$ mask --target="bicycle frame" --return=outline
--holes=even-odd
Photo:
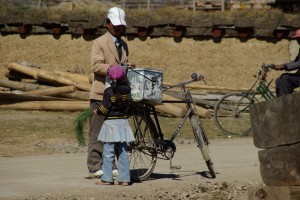
[[[269,72],[268,66],[264,65],[262,67],[263,71],[259,70],[257,79],[250,89],[246,92],[241,93],[245,95],[245,98],[249,99],[252,105],[257,99],[256,98],[257,95],[261,95],[265,101],[275,98],[275,96],[272,91],[270,91],[269,87],[272,81],[272,79],[267,85],[265,80],[268,72]],[[248,105],[244,107],[240,110],[237,106],[236,112],[236,115],[238,115],[249,108],[250,104],[248,104]],[[240,105],[244,98],[241,98],[238,103],[238,105]],[[252,89],[256,86],[255,92],[252,92]],[[258,81],[258,85],[257,83]]]
[[[259,84],[256,89],[257,93],[261,95],[262,95],[262,96],[266,101],[271,99],[275,98],[275,96],[271,90],[270,92],[269,86],[272,81],[268,82],[270,83],[266,85],[264,80],[260,80]]]
[[[158,139],[154,140],[155,144],[159,145],[158,152],[163,156],[157,158],[171,160],[174,155],[176,151],[176,146],[173,141],[176,137],[181,129],[184,125],[187,119],[194,115],[197,115],[197,111],[195,108],[195,104],[191,95],[190,91],[185,88],[185,85],[199,80],[190,80],[192,81],[183,82],[176,85],[171,86],[167,87],[164,91],[168,90],[169,89],[177,87],[181,87],[183,95],[184,95],[184,100],[176,101],[164,101],[167,103],[185,103],[187,107],[187,111],[186,111],[184,116],[178,126],[177,126],[170,139],[164,139],[164,136],[161,130],[156,110],[155,110],[154,106],[151,106],[151,110],[152,110],[155,121],[155,124],[157,128],[160,139]],[[204,132],[203,134],[205,138],[205,144],[208,144],[206,136]],[[165,153],[169,150],[170,150],[169,155]]]
[[[251,131],[251,123],[248,115],[250,111],[250,105],[261,101],[266,101],[276,97],[269,88],[272,81],[268,82],[266,80],[267,74],[276,66],[272,64],[268,65],[263,64],[256,75],[256,79],[252,86],[247,91],[241,92],[234,92],[226,94],[220,98],[214,107],[214,118],[216,125],[225,135],[242,136],[248,135]]]
[[[166,90],[175,87],[181,87],[184,100],[176,101],[165,101],[163,102],[176,103],[186,103],[187,109],[183,117],[170,139],[165,139],[160,127],[157,113],[154,106],[149,104],[146,102],[142,102],[139,104],[134,104],[135,110],[133,113],[140,117],[133,118],[133,125],[136,137],[136,141],[128,145],[131,153],[130,157],[132,160],[132,168],[131,166],[133,177],[137,180],[144,180],[151,174],[155,166],[157,159],[161,159],[170,160],[170,169],[180,169],[182,166],[172,166],[172,159],[176,150],[176,146],[173,142],[186,121],[189,117],[191,122],[194,135],[198,146],[212,178],[216,178],[216,174],[214,167],[209,151],[208,146],[209,143],[205,131],[199,118],[197,112],[192,96],[189,90],[186,90],[185,85],[192,82],[203,80],[203,76],[197,76],[197,74],[192,74],[192,80],[190,81],[180,83],[176,85],[166,87]]]
[[[256,91],[255,95],[259,94],[260,95],[266,100],[266,101],[276,97],[275,96],[269,88],[269,87],[272,81],[272,79],[267,85],[266,82],[267,73],[273,68],[272,65],[267,65],[263,64],[261,68],[263,68],[262,69],[258,71],[257,78],[257,79],[253,85],[248,91],[247,93],[248,93],[256,86],[255,92]],[[257,83],[258,81],[258,85]]]
[[[167,101],[165,102],[172,103],[183,103],[187,104],[188,109],[187,110],[184,116],[179,124],[173,133],[170,139],[168,140],[172,141],[174,140],[181,129],[185,123],[188,118],[189,118],[191,114],[195,112],[195,109],[192,108],[190,104],[193,102],[186,100],[183,101]],[[155,120],[156,124],[160,127],[156,112],[154,112]],[[159,134],[162,135],[162,139],[163,138],[163,134],[160,128],[159,129],[158,127]],[[186,95],[191,96],[189,92],[184,91],[185,94],[186,92]]]

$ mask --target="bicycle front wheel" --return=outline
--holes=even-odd
[[[240,136],[244,136],[248,135],[251,131],[251,124],[249,110],[249,106],[254,102],[255,98],[242,93],[230,93],[223,96],[217,103],[214,108],[214,119],[217,126],[223,133],[227,135]]]
[[[208,145],[209,145],[209,142],[205,134],[204,129],[200,120],[198,116],[194,115],[191,117],[191,121],[194,134],[196,140],[199,148],[205,161],[212,178],[216,178],[216,174],[210,153]]]
[[[128,144],[128,149],[130,165],[131,179],[135,181],[142,181],[146,179],[150,176],[154,169],[156,164],[157,159],[157,155],[156,146],[154,143],[154,139],[157,139],[158,137],[157,131],[153,122],[150,116],[145,116],[143,112],[138,112],[138,113],[129,117],[129,123],[131,127],[135,137],[135,141]]]

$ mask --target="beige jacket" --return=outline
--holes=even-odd
[[[127,63],[128,61],[128,47],[126,43],[122,40],[122,57],[120,62],[116,46],[109,32],[106,32],[105,34],[99,37],[95,40],[94,41],[92,45],[91,56],[91,69],[93,73],[92,86],[90,94],[90,99],[98,100],[102,100],[102,96],[99,94],[103,94],[105,78],[109,66],[116,64]]]

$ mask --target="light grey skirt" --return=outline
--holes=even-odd
[[[105,120],[100,131],[98,138],[99,141],[106,142],[131,142],[135,140],[133,133],[129,125],[128,119],[114,119],[112,120]]]

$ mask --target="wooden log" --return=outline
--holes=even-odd
[[[48,73],[39,72],[37,75],[38,79],[45,80],[51,83],[55,83],[67,85],[73,85],[77,88],[81,89],[82,90],[89,91],[91,90],[91,86],[86,84],[84,84],[71,80],[61,77],[57,77],[52,75]]]
[[[26,94],[4,93],[0,93],[0,100],[1,100],[7,104],[15,103],[17,101],[53,101],[69,101],[70,99],[68,98],[54,97],[38,95],[30,94]],[[9,100],[11,101],[8,101]]]
[[[21,82],[30,83],[36,84],[39,82],[37,80],[33,79],[27,79],[23,78],[20,80]]]
[[[71,75],[68,75],[68,77],[61,76],[53,72],[45,70],[40,69],[36,69],[28,67],[26,67],[16,63],[11,63],[8,65],[8,69],[10,70],[14,70],[30,76],[38,80],[45,81],[45,80],[50,82],[51,83],[57,83],[67,85],[74,85],[78,88],[89,92],[91,87],[87,76],[87,78],[88,79],[83,82],[77,80],[75,75],[71,78],[70,79]]]
[[[26,74],[21,73],[17,71],[11,70],[9,71],[8,69],[6,73],[5,74],[5,75],[9,80],[20,81],[23,79],[27,79],[32,78],[32,77]]]
[[[300,198],[300,186],[253,186],[255,187],[250,187],[248,190],[248,200],[257,200],[261,199],[266,200],[299,200]]]
[[[8,65],[8,69],[11,70],[12,70],[23,73],[24,74],[28,75],[34,78],[35,79],[37,79],[38,70],[36,69],[34,69],[30,67],[26,67],[22,65],[15,63],[11,63]]]
[[[196,110],[197,110],[199,116],[206,119],[210,119],[212,114],[212,111],[206,109],[199,106],[196,106]],[[165,94],[163,94],[163,102],[164,100],[169,101],[180,101],[180,99],[178,99],[169,95]],[[187,109],[185,104],[183,103],[171,103],[174,105],[180,108],[184,109],[185,112]]]
[[[43,110],[62,111],[82,111],[89,107],[89,102],[87,101],[28,101],[26,102],[17,103],[6,105],[0,105],[0,109],[6,109],[25,110]]]
[[[38,95],[51,96],[55,96],[61,94],[73,92],[76,90],[75,86],[72,85],[70,86],[54,87],[50,88],[35,90],[30,91],[26,92],[23,93],[25,94],[33,94]]]
[[[300,185],[300,143],[291,145],[276,147],[270,149],[262,150],[258,152],[260,164],[260,172],[263,180],[266,185],[271,186],[287,186]]]
[[[68,98],[72,99],[83,100],[89,100],[90,93],[85,91],[74,91],[74,92],[63,94],[57,95],[59,96]],[[104,97],[100,98],[103,99],[103,98]]]
[[[214,94],[214,92],[207,93],[203,94],[203,91],[194,91],[192,94],[193,99],[196,104],[201,107],[208,108],[208,107],[213,108],[218,100],[226,93],[222,94],[221,95],[219,91],[218,94]],[[173,97],[183,100],[184,98],[181,91],[167,91],[166,94],[168,94]]]
[[[90,84],[89,79],[89,75],[85,74],[81,74],[75,73],[67,72],[56,70],[53,71],[53,72],[58,75],[67,78],[74,80],[78,82],[86,84]]]
[[[10,88],[2,87],[0,87],[0,92],[10,92]]]
[[[27,91],[37,90],[42,89],[53,88],[55,87],[41,85],[37,84],[26,83],[14,81],[12,81],[4,79],[0,79],[0,86],[16,90]],[[89,92],[83,91],[74,91],[74,92],[63,94],[58,95],[58,96],[63,97],[74,99],[83,100],[89,100]]]
[[[51,86],[46,86],[35,84],[30,83],[26,83],[14,81],[12,81],[5,79],[0,78],[0,86],[17,90],[27,91],[40,89],[44,88],[48,88]]]
[[[164,103],[161,105],[156,105],[154,106],[158,111],[170,114],[176,117],[180,117],[179,118],[183,117],[185,112],[184,109],[178,107],[172,104],[168,103]]]
[[[209,90],[213,90],[230,91],[247,91],[250,89],[248,88],[234,88],[224,87],[216,86],[200,85],[187,85],[184,87],[192,89]],[[165,86],[167,86],[176,85],[173,83],[167,82],[163,82],[164,87]]]
[[[261,148],[265,149],[278,146],[291,144],[300,143],[300,125],[299,121],[300,111],[300,93],[295,93],[293,94],[287,95],[263,102],[251,105],[250,110],[251,121],[254,143],[257,148]]]

